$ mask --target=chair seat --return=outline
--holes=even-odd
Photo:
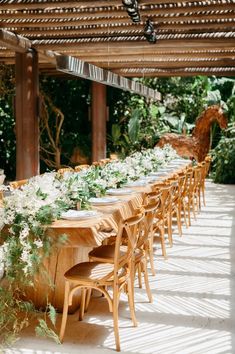
[[[108,263],[92,262],[83,262],[74,266],[67,271],[64,275],[66,279],[70,280],[74,280],[78,281],[79,278],[83,281],[91,281],[91,282],[100,280],[104,278],[113,271],[114,267],[113,264]]]
[[[102,260],[103,262],[107,262],[112,263],[114,258],[115,246],[116,245],[104,245],[96,248],[89,252],[89,257],[94,260]],[[140,249],[136,249],[135,252],[135,261],[139,261],[143,255],[143,251]],[[125,255],[126,254],[127,246],[123,245],[120,248],[120,255],[121,257]]]

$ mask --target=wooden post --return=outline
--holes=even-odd
[[[16,97],[15,106],[16,128],[16,179],[19,180],[28,178],[39,174],[39,128],[38,105],[39,92],[38,79],[38,56],[36,51],[30,49],[24,53],[16,53],[16,62],[15,66],[16,72]]]
[[[101,159],[106,158],[106,120],[107,116],[106,103],[106,85],[96,82],[92,82],[92,105],[91,109],[92,129],[92,161],[97,161]]]

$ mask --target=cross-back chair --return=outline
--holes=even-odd
[[[118,311],[120,294],[125,287],[127,291],[129,304],[132,320],[135,327],[137,324],[134,307],[133,286],[133,270],[134,254],[142,229],[142,225],[144,217],[144,213],[140,213],[128,219],[120,222],[118,232],[115,243],[113,262],[107,262],[96,261],[92,262],[83,262],[76,265],[67,271],[64,276],[65,278],[65,291],[63,313],[59,338],[63,341],[67,319],[68,308],[72,303],[73,294],[79,289],[83,290],[82,301],[80,308],[80,319],[83,319],[85,303],[84,298],[87,290],[95,289],[102,293],[108,302],[110,312],[113,314],[114,330],[116,346],[116,350],[120,352],[120,345],[118,319]],[[121,246],[123,234],[124,230],[127,238],[127,245],[124,250]],[[111,297],[109,290],[111,287],[113,290],[113,294]]]
[[[65,173],[70,172],[74,172],[74,169],[71,167],[67,167],[65,168],[61,168],[57,170],[57,173],[63,175]]]
[[[9,184],[11,188],[16,189],[21,187],[27,183],[28,181],[28,179],[22,179],[24,180],[13,181],[9,183]]]
[[[155,210],[154,217],[151,227],[149,229],[149,234],[147,248],[147,254],[149,259],[152,275],[156,274],[154,266],[154,259],[153,255],[154,239],[156,236],[156,230],[160,231],[159,232],[159,236],[163,255],[166,254],[165,247],[165,241],[164,222],[164,218],[162,214],[162,201],[161,197],[162,191],[157,191],[159,192],[154,192],[146,193],[144,199],[146,204],[150,203],[154,201],[156,204]]]
[[[158,213],[155,218],[159,221],[155,223],[154,228],[154,239],[159,239],[161,244],[162,254],[166,260],[167,258],[165,243],[165,228],[168,228],[167,229],[168,240],[171,247],[173,245],[172,232],[172,198],[171,194],[172,186],[167,180],[165,183],[161,183],[155,184],[154,189],[155,187],[155,192],[159,193],[160,191],[161,195],[161,207]]]
[[[134,273],[138,272],[139,286],[142,287],[142,280],[141,276],[144,275],[145,286],[149,301],[152,302],[152,296],[149,284],[147,268],[147,264],[149,255],[149,250],[152,246],[153,228],[153,224],[156,213],[159,206],[159,202],[152,200],[143,206],[144,217],[144,221],[142,225],[142,229],[140,234],[138,240],[134,253]],[[103,245],[96,248],[89,253],[89,257],[91,261],[113,262],[114,256],[114,244],[109,244],[107,245]],[[127,241],[126,243],[127,238],[125,233],[123,233],[122,244],[121,249],[125,251]],[[134,285],[134,277],[133,279],[133,287]]]
[[[74,167],[75,172],[80,172],[80,171],[88,169],[90,166],[91,165],[85,164],[81,164],[83,165],[78,165]]]

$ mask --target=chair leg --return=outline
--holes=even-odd
[[[198,211],[202,210],[201,209],[201,195],[200,188],[199,188],[197,193],[198,195],[198,199],[197,197],[198,201]]]
[[[171,248],[173,245],[172,230],[172,215],[169,214],[168,217],[167,222],[168,234],[168,238],[170,246]]]
[[[205,197],[205,185],[203,182],[202,187],[202,191],[203,205],[206,206]]]
[[[65,292],[64,299],[63,312],[61,325],[59,337],[61,344],[63,341],[65,330],[67,320],[68,312],[69,303],[68,301],[69,299],[70,285],[68,281],[66,281],[65,284]]]
[[[191,226],[191,213],[190,215],[191,211],[191,197],[189,197],[187,204],[187,211],[188,221],[188,225]]]
[[[140,262],[137,266],[138,278],[139,288],[142,288],[142,282],[141,271]]]
[[[128,299],[130,311],[131,317],[134,327],[137,327],[137,321],[135,312],[134,295],[133,288],[131,280],[131,278],[129,278],[127,282],[127,287]]]
[[[192,206],[194,218],[196,221],[196,215],[195,200],[195,195],[193,195],[192,198]],[[197,200],[196,203],[197,205]]]
[[[121,350],[120,347],[119,328],[118,321],[118,314],[119,298],[119,294],[117,289],[116,292],[114,288],[113,301],[113,314],[114,332],[115,336],[116,350],[119,351]]]
[[[205,192],[205,188],[206,187],[202,186],[202,195],[203,205],[206,206]]]
[[[143,261],[142,259],[142,263],[141,265],[142,271],[144,275],[145,286],[148,298],[150,303],[152,303],[153,302],[152,295],[149,283],[147,268],[147,262],[145,258]]]
[[[151,237],[149,241],[148,248],[148,253],[150,264],[152,275],[155,276],[156,274],[154,266],[153,250],[153,237]]]
[[[90,302],[92,290],[90,287],[87,291],[86,298],[85,308],[85,312],[89,311],[88,310],[88,307]]]
[[[177,208],[176,211],[177,221],[178,231],[180,236],[182,236],[182,229],[181,218],[181,214],[180,209]]]
[[[160,228],[160,239],[162,251],[162,255],[163,255],[166,260],[167,258],[165,243],[165,236],[164,229],[162,228]]]
[[[183,201],[183,210],[184,218],[184,222],[187,228],[188,228],[189,225],[188,224],[186,216],[186,211],[185,204]]]
[[[81,300],[79,312],[79,321],[82,321],[84,316],[85,307],[86,301],[86,296],[87,292],[85,288],[82,288],[81,291]]]

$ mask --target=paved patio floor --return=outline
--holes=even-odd
[[[148,303],[145,290],[136,288],[136,310],[139,323],[138,328],[133,328],[130,319],[125,295],[123,295],[120,307],[120,334],[122,353],[187,354],[230,354],[235,353],[235,185],[216,185],[207,181],[206,200],[207,204],[198,215],[197,220],[193,220],[190,228],[183,228],[183,237],[179,238],[177,231],[174,235],[174,248],[167,248],[168,260],[162,258],[158,245],[155,254],[155,266],[157,273],[156,277],[150,276],[150,280],[154,299],[152,304]],[[112,326],[112,318],[108,310],[107,304],[103,297],[93,298],[83,322],[77,321],[77,314],[70,315],[63,345],[57,345],[52,340],[35,337],[33,328],[29,327],[23,332],[20,340],[14,344],[14,348],[4,350],[8,354],[26,354],[77,353],[81,354],[114,353],[115,345]]]

